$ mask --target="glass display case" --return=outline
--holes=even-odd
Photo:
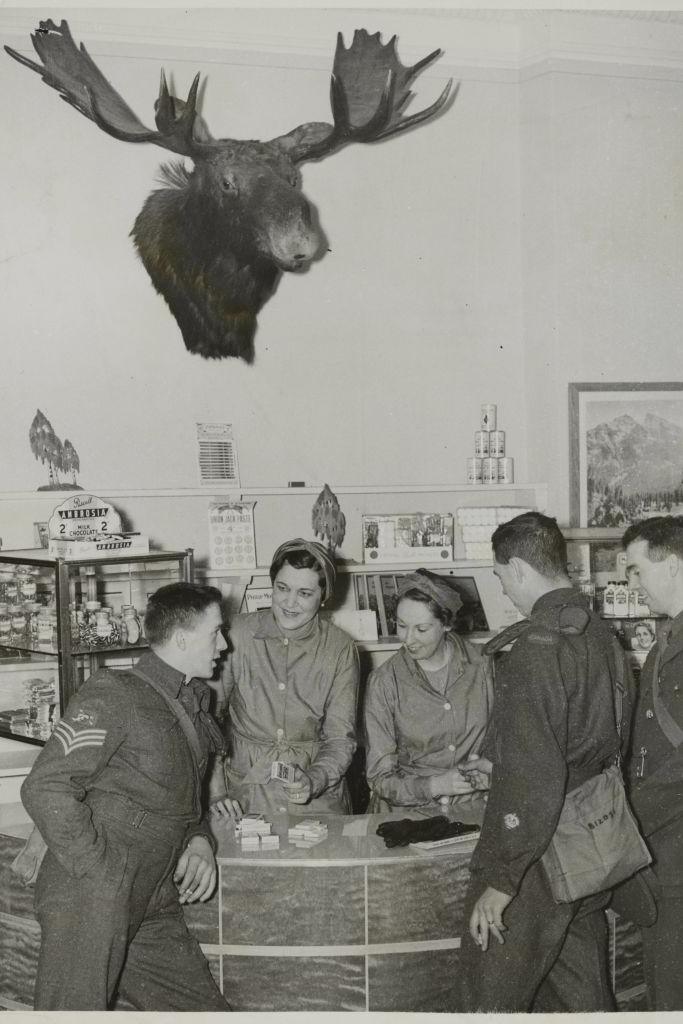
[[[100,664],[123,667],[132,663],[136,651],[146,647],[142,622],[148,597],[162,585],[179,581],[192,581],[194,574],[193,549],[65,560],[51,556],[43,549],[0,553],[0,735],[40,744],[45,742],[73,693]]]

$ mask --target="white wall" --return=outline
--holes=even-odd
[[[202,110],[215,135],[269,138],[308,120],[328,119],[328,78],[337,27],[400,32],[400,52],[408,64],[440,45],[446,54],[419,79],[416,106],[431,102],[451,73],[462,82],[454,107],[435,122],[375,147],[355,146],[303,170],[304,190],[317,207],[332,250],[304,276],[286,275],[259,317],[255,364],[206,361],[185,351],[178,328],[136,256],[127,233],[154,179],[163,151],[114,141],[64,103],[34,75],[4,56],[0,61],[2,224],[0,259],[2,370],[0,377],[0,488],[33,491],[47,476],[30,452],[27,431],[38,406],[80,452],[82,485],[96,493],[118,488],[183,487],[196,485],[195,421],[234,423],[244,484],[282,485],[291,479],[342,484],[463,482],[481,402],[496,402],[519,479],[550,481],[550,506],[567,520],[566,387],[568,380],[674,379],[680,375],[673,348],[680,318],[681,148],[683,137],[682,26],[631,18],[551,15],[538,19],[485,12],[336,11],[261,12],[217,9],[192,12],[60,12],[137,113],[149,123],[162,63],[182,93],[198,69],[208,76]],[[2,40],[27,52],[28,30],[42,14],[0,9]],[[159,524],[135,523],[135,527],[157,535]]]
[[[529,472],[547,480],[560,518],[566,522],[569,511],[567,483],[567,383],[572,381],[637,382],[681,380],[681,331],[683,323],[683,201],[683,80],[680,60],[657,65],[621,63],[596,69],[585,63],[528,80],[521,86],[522,218],[522,250],[524,254],[524,346]],[[646,22],[641,22],[641,45],[664,47],[666,41]],[[680,44],[680,26],[669,26],[669,45]],[[602,18],[602,26],[612,26],[614,19]]]

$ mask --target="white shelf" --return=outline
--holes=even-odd
[[[332,488],[335,494],[385,494],[404,493],[408,494],[427,493],[454,493],[507,494],[522,490],[546,490],[547,484],[523,483],[486,485],[452,484],[438,483],[436,484],[404,485],[336,485]],[[241,487],[242,496],[294,495],[299,494],[318,495],[324,484],[305,487]]]
[[[493,564],[492,560],[463,560],[437,562],[386,562],[364,563],[337,563],[336,568],[338,574],[369,574],[414,571],[420,567],[432,570],[442,569],[467,571],[476,568],[492,568]],[[250,569],[196,570],[204,577],[208,579],[240,579],[253,576],[269,576],[270,566],[266,565]]]
[[[251,495],[259,496],[298,495],[318,495],[323,488],[323,483],[304,487],[253,487],[243,486],[185,487],[146,489],[99,487],[88,488],[85,492],[108,498],[139,497],[157,498],[176,497],[188,498],[197,497],[212,498],[215,494],[235,497]],[[437,483],[413,485],[400,484],[394,485],[336,485],[332,488],[336,494],[371,494],[459,492],[489,494],[507,494],[522,490],[536,490],[542,492],[547,488],[547,484],[523,483],[484,485],[474,485],[455,483]],[[33,491],[0,491],[0,501],[49,500],[57,505],[69,495],[78,492],[62,490],[37,490]]]

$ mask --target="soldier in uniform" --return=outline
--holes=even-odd
[[[644,520],[629,527],[623,537],[629,573],[637,574],[639,587],[653,614],[665,614],[671,619],[663,628],[643,667],[634,721],[630,767],[632,805],[652,853],[656,888],[657,919],[651,926],[642,928],[646,985],[650,1010],[665,1011],[683,1010],[683,786],[683,516],[665,516]]]
[[[214,588],[181,582],[160,588],[149,600],[144,627],[152,650],[144,653],[133,671],[98,670],[76,693],[21,788],[22,801],[48,846],[36,882],[35,902],[42,938],[35,991],[35,1010],[107,1010],[119,990],[136,1009],[154,1011],[224,1011],[230,1008],[214,981],[199,946],[186,928],[181,904],[208,900],[216,882],[215,842],[202,818],[200,803],[201,780],[210,751],[221,745],[221,732],[208,711],[209,689],[206,682],[227,645],[222,634],[221,593]]]
[[[498,527],[493,536],[494,568],[504,591],[526,619],[503,632],[486,647],[487,653],[500,652],[497,667],[493,718],[484,749],[485,759],[472,763],[472,771],[492,770],[491,787],[480,840],[473,856],[466,911],[469,928],[462,941],[460,973],[462,984],[457,1010],[510,1012],[541,1011],[598,1011],[614,1009],[607,971],[607,937],[603,908],[609,896],[600,895],[566,904],[555,903],[540,859],[552,837],[567,793],[598,773],[615,759],[619,746],[613,692],[617,654],[610,630],[589,608],[583,595],[573,588],[566,572],[566,544],[555,520],[532,511]]]

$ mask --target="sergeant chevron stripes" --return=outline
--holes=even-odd
[[[106,730],[90,728],[77,731],[61,719],[55,727],[53,734],[61,743],[66,756],[73,751],[85,747],[99,747],[103,745],[106,737]]]

